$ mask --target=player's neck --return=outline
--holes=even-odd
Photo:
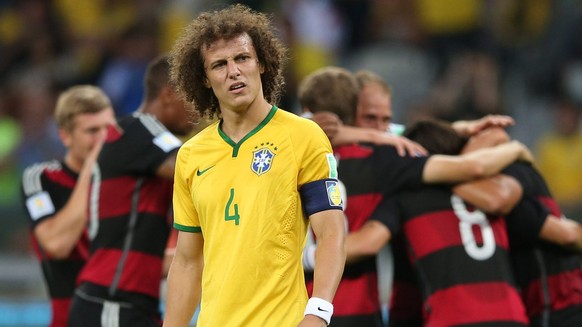
[[[221,129],[232,141],[237,142],[240,140],[257,127],[268,115],[272,107],[273,106],[265,101],[258,105],[249,107],[249,109],[241,111],[229,110],[224,110],[222,113],[222,118]]]
[[[73,155],[69,152],[67,152],[64,159],[64,162],[67,166],[70,169],[74,172],[78,174],[81,170],[83,163],[78,160],[75,159]]]
[[[160,113],[162,112],[163,108],[163,107],[162,103],[160,99],[155,99],[150,101],[142,103],[138,109],[137,111],[145,114],[149,114],[159,119]]]

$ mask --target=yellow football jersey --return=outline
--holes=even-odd
[[[204,238],[204,262],[201,308],[197,326],[296,326],[302,318],[307,298],[301,259],[308,224],[299,192],[303,184],[338,177],[330,143],[323,131],[313,122],[273,107],[264,121],[236,144],[220,130],[219,122],[212,124],[184,144],[178,154],[174,191],[174,226],[181,231],[201,232]],[[331,205],[340,205],[339,190],[327,188],[327,198]]]

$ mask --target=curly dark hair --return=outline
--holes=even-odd
[[[261,76],[261,80],[265,99],[272,104],[277,104],[284,86],[283,65],[286,60],[286,49],[276,36],[270,23],[269,17],[265,14],[254,11],[244,5],[236,4],[221,10],[202,13],[187,26],[174,45],[170,53],[171,81],[186,102],[192,104],[201,116],[207,116],[213,118],[215,114],[220,115],[220,110],[218,101],[212,89],[204,86],[206,77],[202,52],[203,47],[220,40],[231,40],[245,33],[250,36],[260,64],[264,67],[264,72]]]

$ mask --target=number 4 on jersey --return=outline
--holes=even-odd
[[[239,223],[240,217],[238,211],[238,204],[235,203],[233,206],[234,194],[234,188],[230,188],[230,194],[229,199],[225,207],[225,221],[227,221],[234,220],[235,224],[235,225],[239,225]],[[234,209],[234,213],[232,216],[230,213],[230,208],[232,204]]]

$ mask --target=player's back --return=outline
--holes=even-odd
[[[532,241],[524,241],[516,234],[523,232],[524,226],[508,219],[508,229],[512,247],[511,256],[516,277],[519,286],[522,291],[522,295],[532,326],[582,326],[582,257],[555,244],[543,241],[536,238]],[[527,163],[516,163],[505,169],[504,173],[514,177],[521,183],[525,194],[539,200],[555,217],[563,217],[559,206],[553,197],[542,175],[531,165]]]
[[[516,325],[527,325],[525,310],[515,286],[508,255],[509,245],[504,218],[491,216],[473,208],[469,208],[461,199],[453,194],[448,186],[427,186],[417,191],[402,192],[398,197],[397,209],[402,219],[402,229],[409,247],[411,257],[423,291],[425,326],[436,326],[467,325],[486,323],[497,326]]]

